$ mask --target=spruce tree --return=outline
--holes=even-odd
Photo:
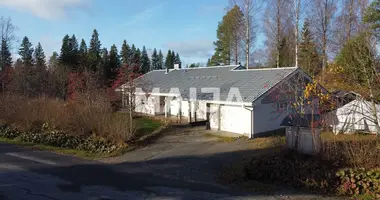
[[[109,64],[108,79],[110,84],[112,84],[116,79],[118,71],[120,68],[120,60],[117,48],[115,44],[111,46],[109,54]]]
[[[150,60],[147,52],[145,46],[143,46],[143,48],[141,56],[141,73],[144,74],[150,71]]]
[[[139,48],[137,48],[134,52],[133,58],[132,60],[132,64],[133,70],[136,74],[137,73],[141,72],[141,52]],[[134,46],[133,44],[132,48],[132,50]]]
[[[69,35],[66,34],[62,40],[62,43],[61,50],[59,58],[60,64],[68,66],[70,65],[70,51],[71,53],[70,46],[70,39]]]
[[[70,53],[69,52],[70,61],[70,65],[69,65],[72,70],[73,71],[77,72],[78,71],[79,57],[78,43],[76,38],[75,35],[71,35],[73,36],[69,39],[69,47]]]
[[[34,50],[31,43],[28,38],[28,37],[25,36],[22,41],[21,45],[18,52],[21,58],[22,62],[24,65],[25,66],[32,66],[34,64],[33,57],[33,52]]]
[[[152,68],[153,70],[157,70],[160,69],[159,66],[160,68],[159,63],[159,56],[155,47],[152,54],[151,62],[152,60]]]
[[[179,54],[177,53],[175,57],[175,59],[174,63],[177,64],[181,64],[181,60]]]
[[[171,50],[168,50],[168,52],[166,56],[165,63],[165,68],[168,69],[172,69],[173,67],[172,59],[172,55]]]
[[[43,50],[42,46],[39,42],[35,48],[34,53],[34,58],[36,66],[41,68],[45,68],[46,66],[46,57]]]
[[[99,35],[96,29],[94,29],[90,43],[90,46],[88,52],[88,59],[90,71],[91,70],[95,72],[99,67],[101,60],[101,44],[99,39]]]
[[[161,50],[159,50],[158,57],[158,68],[156,69],[164,69],[165,66],[164,61],[164,57]]]
[[[209,58],[207,62],[207,66],[211,66],[211,59]]]
[[[304,23],[303,28],[301,32],[301,41],[299,45],[299,59],[300,67],[307,72],[310,76],[314,76],[321,71],[321,64],[319,56],[317,49],[317,47],[312,34],[310,30],[310,26],[309,21],[307,18]]]
[[[1,42],[0,55],[0,71],[5,70],[6,67],[8,67],[12,66],[12,60],[11,51],[10,53],[8,42],[4,39],[3,38]]]
[[[108,84],[109,79],[110,81],[110,77],[109,58],[109,54],[107,48],[103,48],[101,51],[100,63],[99,64],[102,70],[102,75],[104,82],[104,83]]]
[[[87,64],[88,56],[88,51],[86,43],[84,39],[82,39],[81,42],[79,49],[78,56],[78,61],[79,67],[80,69],[78,70],[82,71],[88,67],[88,62]]]
[[[178,64],[176,63],[175,62],[175,54],[174,50],[172,51],[171,60],[172,58],[171,62],[172,68],[174,68],[174,64]]]
[[[130,58],[131,60],[131,49],[129,45],[128,45],[126,40],[124,40],[122,46],[120,54],[121,58],[121,61],[123,65],[130,65],[131,61]]]

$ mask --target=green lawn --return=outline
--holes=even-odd
[[[321,139],[324,141],[349,141],[366,140],[372,140],[376,139],[377,136],[373,134],[350,134],[352,135],[347,134],[343,134],[335,135],[334,133],[330,132],[322,132],[321,135]]]

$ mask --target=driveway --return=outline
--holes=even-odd
[[[244,192],[237,189],[233,189],[217,184],[216,179],[221,170],[232,162],[241,160],[245,156],[249,157],[256,153],[261,153],[256,150],[249,150],[250,142],[242,140],[227,143],[218,141],[218,138],[206,136],[204,130],[196,128],[177,128],[168,132],[161,138],[146,147],[127,153],[120,157],[98,161],[89,161],[70,156],[62,155],[44,151],[39,151],[8,144],[0,143],[0,199],[11,200],[25,199],[30,200],[60,199],[64,200],[69,199],[73,200],[80,199],[150,199],[159,200],[168,199],[172,200],[199,199],[224,199],[228,200],[239,199],[318,199],[322,197],[312,195],[296,194],[292,192],[280,192],[276,195],[267,196]]]

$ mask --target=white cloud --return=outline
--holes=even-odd
[[[66,16],[66,12],[70,9],[80,7],[87,5],[92,0],[0,0],[0,6],[8,7],[16,10],[30,13],[38,17],[49,20],[62,18]]]
[[[213,43],[211,40],[201,39],[197,39],[199,40],[194,40],[179,42],[175,42],[166,44],[165,47],[173,50],[181,55],[181,57],[194,58],[206,58],[210,57],[212,53],[214,48]]]

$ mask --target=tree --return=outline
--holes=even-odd
[[[93,32],[90,43],[90,46],[88,50],[88,55],[89,69],[94,72],[98,71],[99,66],[101,61],[101,43],[99,39],[99,35],[96,29],[94,29]]]
[[[121,58],[121,63],[122,61],[123,65],[127,65],[130,64],[131,52],[130,46],[127,44],[126,40],[124,40],[122,46],[120,54]]]
[[[70,39],[69,40],[69,56],[70,60],[69,65],[72,70],[72,71],[76,72],[78,71],[79,57],[78,43],[75,35],[72,35]]]
[[[174,64],[176,64],[175,61],[175,55],[176,55],[174,51],[174,50],[170,53],[172,53],[171,56],[171,66],[172,64],[171,68],[174,68]]]
[[[16,29],[16,28],[13,24],[11,18],[8,18],[0,17],[0,37],[1,41],[0,54],[0,71],[4,70],[7,66],[11,66],[12,64],[12,59],[10,51],[12,44],[12,43],[15,39],[15,35],[14,33]]]
[[[159,63],[159,59],[158,54],[156,48],[154,48],[151,59],[152,63],[152,69],[155,70],[159,70],[160,68]]]
[[[211,59],[209,58],[206,65],[208,66],[212,66],[211,63]]]
[[[34,58],[36,66],[41,68],[45,68],[46,66],[46,57],[43,50],[42,46],[39,42],[35,48],[34,53]]]
[[[101,71],[99,71],[97,72],[102,73],[102,76],[104,83],[108,84],[110,79],[110,73],[109,58],[109,54],[107,48],[103,48],[101,51],[101,55],[100,59],[101,59],[100,63]]]
[[[168,50],[168,52],[166,56],[165,63],[165,68],[167,69],[171,69],[175,66],[174,65],[172,62],[173,58],[172,60],[172,55],[171,50]]]
[[[70,55],[71,51],[70,46],[70,38],[68,34],[66,34],[62,40],[62,43],[61,50],[59,58],[60,64],[65,65],[70,65]]]
[[[256,34],[255,30],[254,30],[256,26],[255,22],[257,17],[256,17],[262,7],[262,2],[264,1],[254,0],[244,0],[242,6],[241,6],[244,18],[244,33],[243,41],[245,45],[244,51],[245,55],[246,62],[246,66],[247,70],[249,68],[250,56],[251,49],[253,46]]]
[[[177,52],[176,54],[174,63],[177,64],[181,64],[181,60],[179,55]]]
[[[8,67],[12,66],[12,60],[11,51],[10,53],[8,42],[4,39],[1,40],[0,55],[0,71],[1,71],[7,67]]]
[[[19,54],[21,58],[22,62],[24,66],[32,66],[34,64],[33,57],[33,52],[34,50],[31,43],[28,38],[28,37],[25,36],[22,41],[21,45],[19,49]]]
[[[140,73],[141,71],[141,52],[139,48],[137,48],[134,52],[134,54],[132,58],[132,62],[131,66],[132,66],[134,74],[135,73]],[[132,48],[132,50],[134,46],[133,44]]]
[[[108,80],[111,82],[109,83],[113,83],[116,79],[117,77],[117,73],[121,66],[120,59],[118,52],[118,50],[115,44],[111,46],[109,54],[109,63]]]
[[[378,134],[377,134],[380,138],[380,128],[378,116],[379,111],[376,108],[376,103],[380,98],[380,80],[377,73],[376,68],[377,64],[376,57],[376,45],[373,41],[373,34],[370,32],[364,32],[346,43],[336,58],[336,63],[341,69],[342,73],[346,79],[346,83],[351,85],[359,90],[361,94],[371,102],[372,106],[371,113],[366,113],[366,115],[370,115],[376,127]]]
[[[330,44],[332,35],[332,31],[333,31],[331,26],[334,18],[337,5],[337,0],[315,0],[313,5],[314,9],[314,14],[313,18],[316,24],[315,26],[316,28],[316,35],[319,39],[318,44],[319,42],[319,46],[322,50],[322,85],[324,82],[324,77],[323,73],[325,70],[327,65],[328,57],[328,48]]]
[[[222,21],[218,23],[217,36],[217,41],[214,42],[215,50],[214,57],[218,58],[218,62],[227,64],[231,64],[231,60],[238,62],[239,52],[239,47],[241,40],[241,28],[243,24],[243,14],[238,6],[235,4],[223,17]]]
[[[52,56],[50,56],[48,64],[49,69],[53,69],[52,70],[56,68],[58,64],[58,57],[59,57],[58,53],[54,51],[52,54]]]
[[[86,43],[84,39],[82,39],[81,42],[78,52],[78,58],[79,70],[82,71],[85,69],[87,69],[88,65],[88,51]]]
[[[374,0],[365,12],[364,21],[365,22],[369,24],[370,24],[371,29],[373,30],[378,40],[380,40],[380,0]]]
[[[150,69],[151,63],[147,52],[145,46],[143,46],[141,57],[141,73],[144,74],[150,71]]]
[[[301,41],[299,45],[299,59],[300,67],[311,76],[315,78],[315,75],[321,71],[320,67],[321,67],[320,63],[319,54],[317,50],[313,35],[310,29],[310,24],[308,19],[305,19],[301,34]]]
[[[164,69],[165,66],[164,61],[164,57],[161,50],[159,50],[158,57],[158,69]]]
[[[200,63],[193,63],[188,66],[190,68],[199,68],[200,67]]]
[[[267,42],[270,47],[275,50],[271,52],[275,52],[275,65],[277,68],[281,67],[280,54],[284,46],[284,42],[285,34],[289,33],[288,30],[290,29],[289,25],[290,13],[290,9],[287,5],[285,0],[271,0],[266,9],[265,14],[266,18],[265,22]],[[287,43],[290,44],[289,37]]]

